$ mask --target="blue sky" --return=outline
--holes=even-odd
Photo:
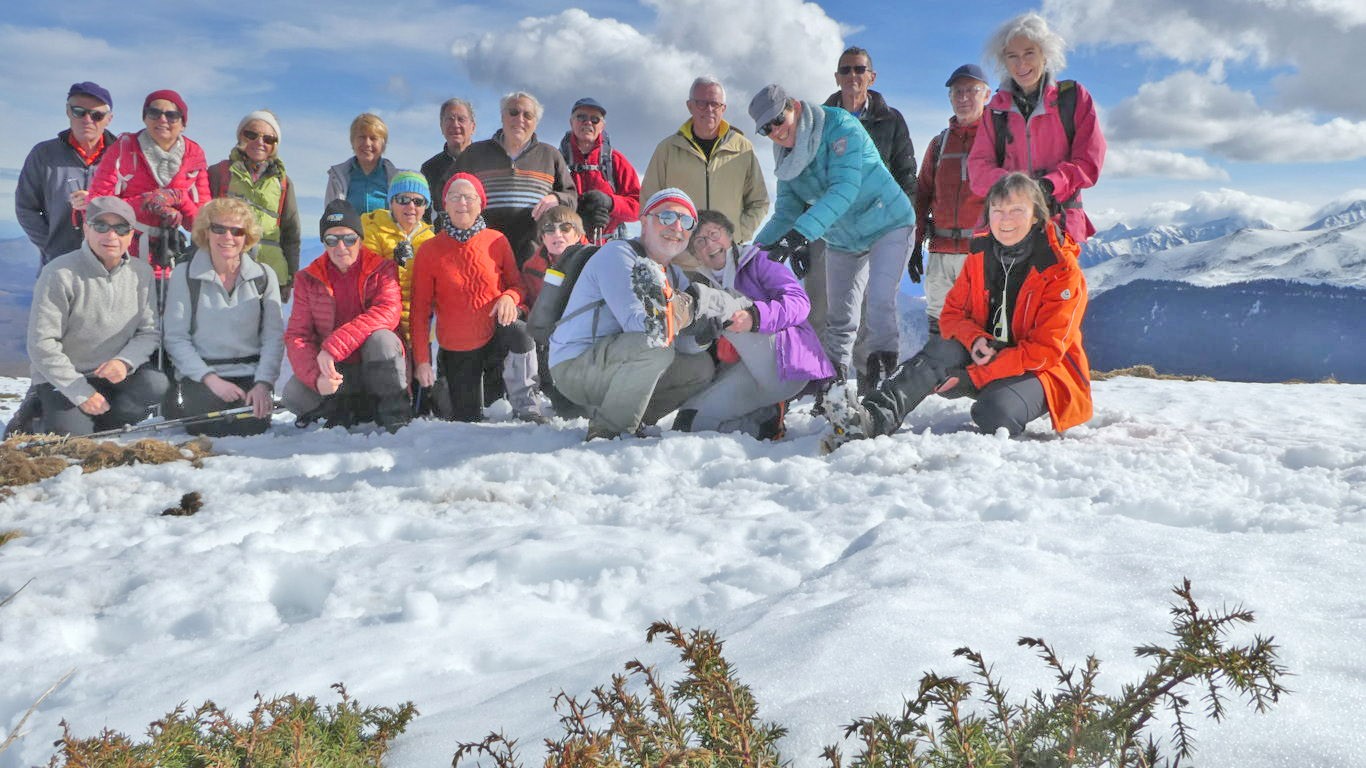
[[[518,88],[536,93],[548,107],[539,137],[556,143],[566,128],[569,104],[591,94],[607,105],[612,140],[642,172],[656,143],[684,120],[687,85],[696,74],[712,73],[728,84],[729,118],[752,135],[745,107],[752,92],[774,80],[803,98],[819,100],[834,91],[833,64],[844,45],[858,44],[872,51],[880,89],[907,119],[919,153],[950,115],[943,80],[961,62],[981,62],[982,42],[1001,21],[1024,10],[1040,9],[1072,44],[1065,75],[1086,84],[1098,102],[1111,148],[1103,175],[1086,202],[1101,225],[1211,219],[1231,212],[1261,216],[1283,226],[1301,226],[1320,207],[1337,199],[1366,196],[1366,94],[1355,82],[1354,54],[1366,49],[1366,4],[1358,0],[1151,0],[1047,0],[1041,5],[997,0],[963,4],[870,0],[858,3],[802,3],[795,0],[606,0],[570,6],[525,0],[471,6],[424,0],[390,4],[340,0],[326,3],[122,1],[10,8],[0,28],[0,234],[14,237],[12,185],[30,146],[64,127],[63,100],[69,83],[92,78],[115,95],[115,131],[136,130],[142,96],[160,87],[176,88],[190,104],[187,135],[202,143],[211,162],[227,155],[239,117],[262,106],[278,112],[282,125],[281,153],[295,182],[306,222],[317,217],[326,167],[350,156],[346,128],[357,113],[373,110],[390,123],[389,159],[414,169],[441,146],[436,109],[446,96],[461,95],[476,103],[479,139],[497,129],[497,95]],[[772,166],[768,141],[756,140],[765,170]]]

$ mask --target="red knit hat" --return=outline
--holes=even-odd
[[[462,180],[469,182],[474,188],[481,201],[481,209],[487,208],[487,196],[481,181],[475,176],[468,173],[462,172],[453,175],[443,186],[441,200],[443,209],[445,200],[450,188],[455,181]]]
[[[188,110],[186,104],[180,95],[176,91],[168,89],[164,89],[155,91],[147,95],[144,101],[143,108],[144,113],[153,101],[160,100],[165,100],[170,101],[176,105],[182,116],[182,125],[188,125]]]

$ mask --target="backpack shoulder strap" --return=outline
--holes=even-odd
[[[938,135],[938,142],[936,146],[936,157],[934,166],[937,175],[944,156],[945,145],[949,134],[950,129],[946,128]]]
[[[1076,80],[1061,80],[1057,85],[1058,89],[1057,105],[1058,111],[1070,149],[1076,133],[1076,119],[1077,97]]]
[[[992,109],[991,114],[995,136],[995,153],[997,166],[1004,166],[1005,161],[1006,147],[1009,140],[1008,111],[1004,110]]]
[[[199,281],[191,279],[189,275],[189,264],[187,263],[184,270],[185,280],[186,280],[189,297],[189,336],[192,341],[197,325],[197,308],[199,296],[201,288]]]
[[[611,143],[608,134],[604,131],[602,135],[602,142],[600,152],[599,167],[604,177],[614,193],[618,191],[614,174]]]

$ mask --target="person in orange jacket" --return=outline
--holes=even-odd
[[[985,197],[990,232],[975,235],[964,269],[948,295],[940,320],[940,333],[860,403],[845,390],[839,403],[832,401],[830,419],[835,430],[827,449],[850,439],[895,433],[904,418],[931,393],[975,399],[970,415],[979,429],[988,435],[1004,428],[1012,437],[1021,434],[1029,422],[1047,413],[1055,430],[1062,431],[1087,421],[1092,413],[1089,364],[1082,342],[1081,326],[1088,300],[1084,276],[1076,258],[1080,247],[1050,219],[1048,204],[1039,184],[1027,174],[1013,171],[996,182]]]

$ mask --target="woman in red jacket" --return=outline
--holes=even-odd
[[[1092,410],[1088,361],[1082,343],[1081,324],[1087,304],[1086,282],[1077,261],[1078,245],[1050,220],[1047,202],[1039,184],[1026,174],[1014,172],[1002,177],[985,196],[990,232],[974,237],[962,273],[949,293],[939,322],[943,336],[932,336],[926,347],[905,363],[860,405],[847,391],[832,405],[831,421],[835,428],[825,444],[829,449],[849,439],[893,433],[907,414],[934,391],[947,397],[974,397],[972,421],[986,434],[1003,428],[1013,437],[1023,432],[1027,423],[1047,413],[1055,430],[1062,431],[1089,420]]]
[[[435,316],[439,361],[449,391],[453,420],[480,421],[484,403],[483,372],[494,359],[506,355],[504,385],[517,417],[529,421],[543,421],[535,394],[537,363],[534,342],[518,312],[524,301],[523,280],[507,237],[486,225],[481,214],[487,199],[482,185],[476,176],[464,172],[453,174],[442,193],[446,218],[439,234],[419,247],[413,264],[411,322],[416,381],[424,387],[432,387],[436,379],[428,342],[432,320]]]
[[[89,198],[107,195],[119,196],[133,207],[140,223],[147,228],[147,235],[137,247],[138,252],[150,256],[157,278],[166,279],[174,265],[156,255],[168,253],[159,246],[180,227],[191,228],[198,209],[211,198],[205,155],[200,145],[182,135],[188,120],[187,104],[175,90],[159,90],[148,94],[144,101],[142,117],[146,128],[136,133],[123,133],[105,154],[92,179]]]
[[[403,309],[396,263],[367,250],[361,243],[363,227],[359,214],[346,200],[329,201],[320,221],[320,233],[326,252],[296,274],[292,308],[285,334],[285,347],[293,373],[282,394],[283,405],[299,416],[300,427],[321,418],[330,426],[373,421],[393,433],[411,419],[404,345],[396,332]]]

